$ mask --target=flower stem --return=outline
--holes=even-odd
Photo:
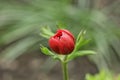
[[[62,64],[63,76],[63,80],[69,80],[68,73],[68,66],[66,60],[65,62],[66,58],[63,62],[62,60]],[[66,57],[67,59],[67,56]]]

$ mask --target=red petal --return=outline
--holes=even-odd
[[[74,42],[72,38],[68,35],[65,33],[63,33],[62,37],[60,39],[60,44],[61,42],[60,48],[60,52],[64,54],[67,54],[73,51],[74,47]]]
[[[56,39],[52,37],[49,39],[49,44],[51,49],[57,53],[60,53],[59,47],[58,43],[59,45],[59,41]]]
[[[65,55],[71,53],[73,51],[75,43],[74,39],[74,35],[73,37],[72,33],[71,33],[67,30],[62,29],[58,30],[56,34],[52,37],[49,39],[49,44],[51,49],[55,52],[59,54],[64,54]]]
[[[67,30],[63,29],[61,29],[57,30],[63,32],[67,34],[75,41],[75,39],[72,33]]]

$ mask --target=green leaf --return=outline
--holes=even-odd
[[[84,51],[80,51],[74,52],[68,56],[68,61],[73,60],[75,58],[87,55],[91,55],[97,53],[95,51],[89,50],[82,50]]]
[[[83,34],[84,36],[86,32],[85,30],[81,30],[77,37],[76,41],[78,42],[79,41],[83,38]]]
[[[76,50],[78,50],[83,46],[89,43],[91,41],[89,40],[83,40],[85,39],[82,40],[78,43],[76,43]]]
[[[95,77],[89,74],[86,74],[86,78],[85,76],[86,80],[95,80]]]
[[[114,78],[111,72],[107,72],[102,70],[101,72],[100,70],[100,73],[95,75],[87,74],[85,78],[87,78],[84,80],[114,80]],[[119,80],[118,78],[117,80]]]
[[[46,26],[41,28],[41,33],[40,34],[41,36],[46,38],[49,39],[51,35],[52,37],[54,34],[48,26]]]
[[[41,45],[40,44],[41,47],[40,48],[42,53],[46,55],[51,56],[54,60],[58,60],[63,61],[65,57],[66,56],[62,55],[54,54],[54,52],[51,52],[48,48]]]
[[[50,56],[55,55],[55,54],[48,49],[48,48],[41,45],[40,50],[41,48],[42,53],[46,55],[52,55]]]
[[[75,51],[79,50],[81,47],[89,43],[90,40],[85,39],[85,37],[84,37],[86,33],[86,31],[85,30],[81,30],[78,36],[77,36],[75,48]]]

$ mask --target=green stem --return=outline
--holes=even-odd
[[[62,65],[63,75],[63,79],[65,80],[69,80],[68,73],[68,66],[66,61],[67,55],[64,61],[62,61]]]

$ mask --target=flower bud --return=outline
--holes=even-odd
[[[72,32],[71,34],[68,30],[63,29],[59,29],[54,36],[52,36],[49,40],[49,44],[51,49],[58,54],[66,55],[71,53],[73,51],[75,44],[75,40],[73,34],[72,36]]]

